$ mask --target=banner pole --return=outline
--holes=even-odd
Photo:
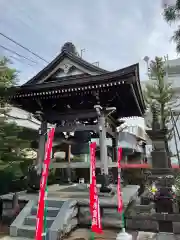
[[[48,204],[47,200],[48,192],[48,187],[46,182],[45,198],[45,202],[44,215],[44,231],[43,236],[44,234],[44,240],[48,239],[47,238],[47,210]]]
[[[40,190],[38,204],[37,216],[36,227],[36,235],[35,239],[37,240],[46,239],[47,225],[46,221],[46,217],[47,213],[46,214],[47,208],[46,209],[47,199],[47,181],[49,168],[50,164],[52,147],[53,140],[54,136],[55,128],[50,128],[52,129],[48,132],[48,136],[46,144],[46,149],[42,172],[40,184]]]
[[[95,235],[93,231],[91,230],[90,240],[94,240],[95,239]]]
[[[101,218],[100,209],[99,203],[97,186],[96,181],[96,155],[96,142],[94,142],[90,144],[90,156],[91,174],[91,182],[89,192],[90,192],[89,196],[90,204],[90,211],[92,219],[91,228],[91,232],[92,230],[93,234],[91,234],[91,238],[95,239],[94,238],[94,233],[102,234]]]
[[[92,168],[91,163],[90,150],[90,143],[92,142],[89,142],[89,155],[88,153],[89,157],[89,162],[90,166],[89,171],[90,169],[90,175],[89,188],[90,190],[90,186],[92,183]],[[90,238],[90,240],[94,240],[95,238],[94,233],[91,228],[91,232],[89,240]]]
[[[122,223],[121,228],[121,232],[117,235],[116,240],[121,240],[123,239],[128,240],[132,240],[132,235],[131,235],[127,233],[126,234],[125,223],[125,218],[123,198],[121,192],[121,168],[122,152],[122,148],[120,147],[119,146],[117,150],[118,152],[117,166],[118,168],[118,180],[117,193],[118,207],[118,211],[121,215],[121,219]]]

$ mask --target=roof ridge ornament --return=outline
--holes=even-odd
[[[74,44],[71,42],[67,42],[62,46],[61,51],[62,52],[67,52],[74,55],[79,56],[79,55]]]

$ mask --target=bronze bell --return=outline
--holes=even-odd
[[[77,143],[71,146],[71,153],[74,155],[89,154],[89,143]]]
[[[80,131],[76,131],[74,134],[74,138],[76,142],[81,143],[89,143],[91,140],[91,135],[90,131],[82,131],[84,132]]]
[[[75,145],[74,143],[71,147],[71,153],[74,155],[89,154],[89,143],[91,140],[91,133],[88,131],[80,132],[82,131],[77,131],[76,133],[75,131],[74,138]]]

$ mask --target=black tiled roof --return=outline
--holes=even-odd
[[[66,57],[78,64],[79,64],[89,70],[95,72],[99,72],[99,74],[105,73],[109,72],[105,70],[94,65],[90,63],[89,63],[80,57],[70,52],[69,52],[65,49],[66,50],[62,50],[62,52],[50,63],[42,70],[35,76],[30,80],[23,85],[26,85],[35,84],[41,79],[54,69],[59,63],[62,60]]]
[[[92,84],[98,82],[100,83],[101,81],[104,82],[118,78],[121,81],[127,81],[134,76],[135,78],[135,72],[137,70],[138,66],[138,64],[135,64],[130,66],[116,71],[105,73],[98,75],[88,75],[86,76],[76,75],[64,77],[60,77],[58,81],[58,77],[55,78],[50,81],[38,84],[26,84],[19,88],[26,89],[38,89],[49,88],[57,86],[65,86],[81,84],[92,83]],[[135,81],[135,79],[134,77],[133,81]]]

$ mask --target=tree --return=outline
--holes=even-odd
[[[176,4],[165,7],[164,12],[164,17],[167,22],[171,24],[171,23],[178,22],[180,19],[180,0],[176,0]],[[175,31],[173,36],[172,39],[176,44],[176,49],[179,54],[180,52],[180,27],[179,25],[176,31]]]
[[[166,73],[165,68],[168,66],[165,66],[165,62],[162,58],[156,57],[155,60],[150,62],[149,69],[149,80],[145,87],[144,91],[144,95],[147,106],[150,110],[151,110],[154,103],[155,103],[159,111],[159,116],[158,116],[160,123],[162,129],[168,129],[168,125],[171,119],[171,115],[170,113],[171,109],[175,107],[176,105],[176,98],[171,84],[166,77]],[[170,153],[168,145],[168,141],[171,137],[171,133],[172,131],[170,128],[167,132],[167,133],[165,141],[165,145],[169,160],[169,166],[171,165],[170,162]]]
[[[7,97],[6,98],[9,88],[16,85],[17,83],[17,74],[16,70],[12,69],[8,66],[10,62],[6,58],[2,58],[0,61],[0,113],[0,164],[2,165],[9,166],[13,164],[11,163],[17,163],[17,161],[20,161],[24,159],[24,154],[21,150],[25,148],[29,145],[28,141],[26,141],[19,137],[21,131],[23,130],[14,123],[10,122],[7,122],[8,118],[6,115],[10,109],[10,105],[8,104]],[[17,166],[18,168],[18,164],[16,164]]]

